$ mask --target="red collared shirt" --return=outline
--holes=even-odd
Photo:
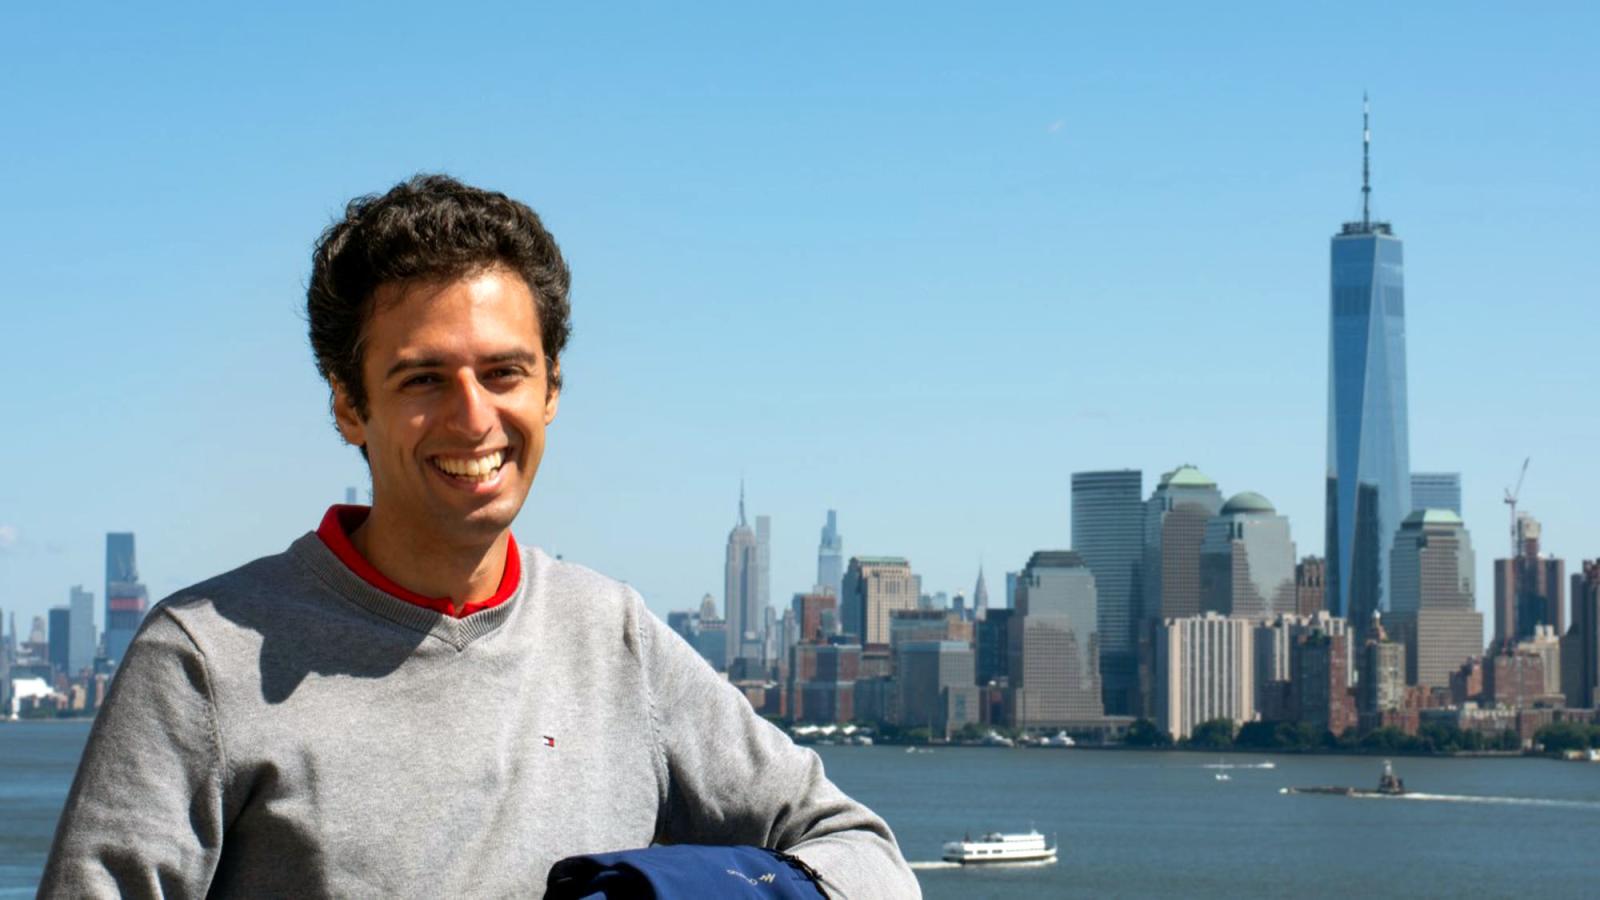
[[[448,597],[426,597],[402,587],[377,570],[354,546],[348,535],[363,523],[370,512],[370,507],[336,504],[329,508],[317,530],[317,535],[332,552],[352,571],[373,587],[393,596],[449,616],[459,618],[500,605],[511,597],[520,583],[520,556],[514,536],[508,534],[507,553],[501,580],[495,593],[487,599],[464,604],[459,612],[455,612],[455,601]]]

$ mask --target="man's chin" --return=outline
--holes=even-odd
[[[441,531],[456,535],[467,541],[493,541],[510,528],[522,506],[520,498],[504,497],[494,497],[469,509],[441,510],[436,519],[437,526]]]

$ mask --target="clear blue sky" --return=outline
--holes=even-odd
[[[1359,212],[1360,96],[1373,95],[1374,207],[1406,242],[1412,466],[1463,472],[1485,611],[1508,523],[1499,494],[1531,454],[1523,505],[1546,523],[1547,547],[1570,560],[1600,556],[1595,334],[1600,333],[1600,129],[1594,4],[1143,5],[873,8],[861,4],[475,7],[321,4],[151,12],[108,4],[8,4],[0,14],[0,336],[0,606],[26,623],[80,583],[102,594],[104,532],[136,531],[142,574],[155,596],[287,545],[365,473],[331,428],[300,315],[310,244],[346,200],[424,170],[443,170],[526,199],[551,224],[574,268],[575,339],[563,363],[568,388],[518,537],[636,584],[659,613],[720,592],[722,555],[743,474],[751,510],[774,517],[773,598],[809,587],[824,510],[837,507],[847,554],[905,554],[931,590],[970,591],[981,557],[995,597],[1032,550],[1068,545],[1071,471],[1138,466],[1149,490],[1161,471],[1191,461],[1231,492],[1259,490],[1290,516],[1301,554],[1322,552],[1329,235]]]

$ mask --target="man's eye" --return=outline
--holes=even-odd
[[[429,373],[412,375],[401,382],[401,388],[408,388],[416,386],[430,385],[438,383],[439,379],[437,375]]]
[[[527,374],[525,369],[513,366],[494,369],[487,373],[487,380],[494,381],[507,381],[521,378]]]

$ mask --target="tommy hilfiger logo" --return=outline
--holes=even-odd
[[[555,748],[556,744],[556,740],[554,736],[550,735],[542,735],[542,741],[543,745],[548,748]]]

